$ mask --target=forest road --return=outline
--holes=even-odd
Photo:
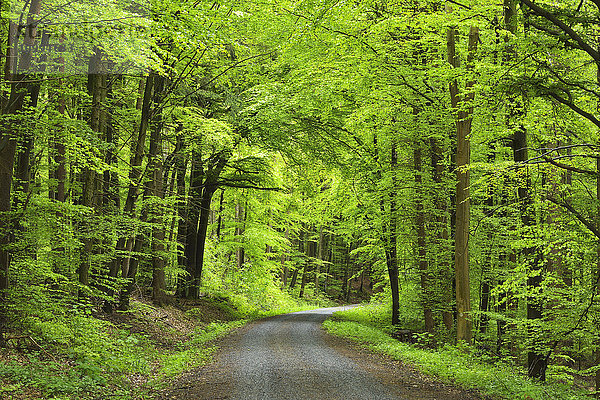
[[[420,374],[411,367],[397,361],[391,361],[373,353],[363,350],[343,339],[332,337],[323,331],[321,323],[333,313],[347,307],[337,307],[292,313],[269,318],[249,325],[224,340],[215,361],[207,366],[187,374],[175,382],[173,386],[160,394],[156,399],[201,400],[207,399],[254,400],[398,400],[473,400],[481,398],[473,393],[441,383]]]

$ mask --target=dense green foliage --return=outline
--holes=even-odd
[[[92,317],[130,310],[133,298],[150,298],[158,306],[183,300],[225,295],[237,309],[267,312],[301,298],[319,303],[331,298],[347,302],[368,298],[374,292],[390,306],[380,321],[391,330],[408,329],[428,337],[430,346],[467,345],[508,364],[526,365],[530,377],[544,381],[547,372],[556,370],[600,388],[600,259],[600,181],[597,1],[504,0],[503,5],[477,0],[360,1],[206,2],[112,0],[101,5],[90,1],[18,0],[1,3],[0,46],[3,66],[0,89],[0,347],[14,348],[23,332],[48,351],[54,346],[100,349],[102,345],[72,345],[83,332],[72,330],[83,318],[93,326]],[[74,359],[85,360],[88,354],[83,350]]]
[[[376,326],[381,322],[378,317],[381,307],[368,306],[335,313],[334,318],[328,320],[323,324],[329,333],[351,339],[362,344],[370,350],[388,355],[395,359],[407,362],[418,367],[420,371],[437,377],[446,382],[456,383],[466,388],[474,389],[495,399],[526,399],[539,400],[552,399],[571,400],[588,398],[587,391],[573,388],[569,377],[559,369],[550,370],[548,383],[544,385],[527,378],[525,369],[515,370],[515,366],[491,359],[485,355],[467,352],[454,346],[445,345],[433,351],[420,346],[400,342]],[[428,338],[421,338],[418,342],[423,343]]]

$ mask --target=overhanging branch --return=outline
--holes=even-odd
[[[566,209],[595,235],[600,240],[600,232],[592,222],[587,219],[580,213],[570,204],[564,201],[558,200],[551,197],[547,197],[547,200],[557,205]]]

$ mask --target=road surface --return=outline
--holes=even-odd
[[[419,374],[412,368],[401,363],[384,360],[380,356],[357,350],[343,340],[332,338],[322,330],[321,323],[334,312],[345,307],[339,307],[293,313],[270,318],[252,324],[226,340],[216,361],[208,366],[182,377],[173,387],[161,394],[158,398],[185,400],[198,399],[263,400],[398,400],[436,399],[441,400],[470,400],[479,398],[472,393],[440,383]]]

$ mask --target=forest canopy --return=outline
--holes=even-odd
[[[92,315],[130,310],[132,298],[150,297],[156,305],[172,304],[179,299],[198,299],[209,293],[233,293],[256,307],[271,308],[283,292],[298,298],[329,298],[348,303],[372,298],[385,306],[385,320],[392,330],[410,330],[424,335],[427,346],[470,345],[498,360],[525,366],[530,377],[544,381],[548,373],[600,382],[600,98],[599,1],[506,0],[494,3],[479,0],[255,1],[107,1],[17,0],[2,2],[0,108],[0,347],[8,346],[11,334],[22,329],[44,336],[44,326],[58,315]]]

